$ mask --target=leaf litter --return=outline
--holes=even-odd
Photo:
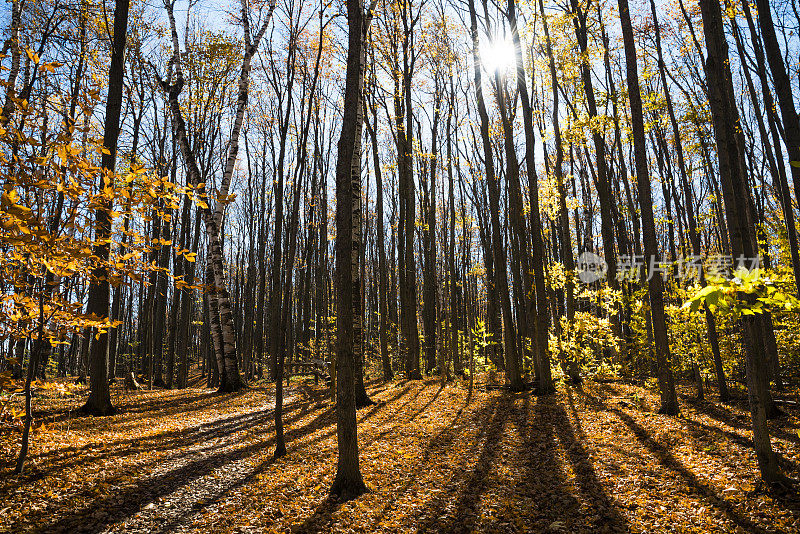
[[[350,502],[338,503],[328,498],[336,463],[335,409],[325,390],[310,383],[293,382],[287,392],[284,419],[288,455],[274,460],[274,386],[252,387],[240,393],[219,395],[207,389],[125,392],[120,386],[112,389],[119,414],[108,418],[77,417],[81,396],[50,395],[35,399],[37,424],[25,473],[12,475],[20,435],[17,426],[6,424],[0,437],[0,532],[489,532],[494,533],[535,532],[800,532],[800,507],[795,499],[763,489],[758,481],[756,460],[750,442],[749,418],[745,405],[693,401],[685,389],[679,418],[656,414],[657,396],[636,385],[586,383],[582,389],[564,386],[552,397],[477,390],[470,396],[463,386],[431,379],[372,384],[368,391],[377,404],[358,411],[361,472],[370,492]],[[798,477],[800,450],[796,413],[772,423],[773,443],[790,475]]]

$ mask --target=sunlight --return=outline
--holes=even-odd
[[[501,74],[505,74],[514,69],[515,63],[515,48],[512,40],[502,36],[497,36],[491,40],[483,43],[480,50],[481,60],[485,69],[489,72],[498,72]]]

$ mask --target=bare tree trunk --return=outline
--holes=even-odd
[[[375,404],[366,393],[364,381],[364,372],[365,360],[364,356],[363,301],[363,267],[361,255],[364,251],[362,230],[363,224],[361,169],[361,148],[364,117],[363,93],[366,57],[367,36],[376,0],[372,0],[371,5],[362,17],[361,26],[361,45],[359,49],[358,96],[358,106],[356,110],[356,134],[351,165],[352,212],[352,236],[353,258],[352,272],[353,280],[353,351],[356,359],[355,376],[355,400],[357,408]]]
[[[709,90],[709,102],[712,114],[729,235],[731,250],[735,256],[753,257],[757,254],[745,176],[743,149],[740,138],[739,114],[736,105],[729,63],[728,47],[724,33],[721,10],[718,0],[700,0],[701,11],[708,55],[705,67]],[[763,338],[754,316],[742,317],[745,346],[748,393],[752,422],[754,446],[762,479],[769,483],[782,482],[786,479],[779,467],[777,457],[772,449],[767,422],[767,411],[770,403],[768,378],[763,355]]]
[[[32,382],[35,377],[36,368],[39,362],[41,349],[46,345],[44,338],[44,308],[43,303],[44,293],[41,293],[39,299],[39,315],[37,340],[31,343],[31,350],[24,388],[25,402],[25,412],[24,423],[21,441],[20,453],[15,468],[14,473],[18,475],[22,473],[27,455],[29,446],[30,429],[33,421],[32,410],[32,392],[31,390]]]
[[[157,253],[159,269],[164,269],[156,273],[157,279],[154,294],[153,321],[152,325],[153,331],[153,357],[155,366],[154,385],[158,387],[163,387],[167,384],[164,380],[164,340],[167,312],[167,277],[166,270],[169,264],[169,253],[171,248],[162,244]],[[172,214],[170,209],[166,209],[160,232],[160,238],[162,242],[170,240]],[[167,363],[167,372],[172,373],[172,367]],[[168,379],[171,385],[172,379],[171,375]]]
[[[415,211],[414,155],[413,112],[411,93],[412,76],[416,59],[413,40],[414,36],[414,27],[418,19],[413,16],[411,0],[403,0],[401,10],[403,39],[402,44],[402,69],[398,68],[398,76],[402,75],[401,83],[395,78],[395,93],[394,98],[397,139],[398,175],[400,203],[399,240],[398,244],[399,260],[399,287],[401,334],[406,347],[405,374],[407,379],[417,380],[421,378],[419,363],[420,349],[417,319],[416,268],[414,249],[414,236],[416,220]]]
[[[472,48],[474,67],[474,82],[480,120],[480,128],[484,154],[484,161],[489,194],[492,252],[494,259],[494,282],[500,298],[504,332],[504,350],[507,375],[512,391],[521,391],[524,387],[521,377],[517,352],[516,335],[509,289],[506,258],[504,250],[499,217],[500,209],[500,193],[499,180],[495,173],[491,143],[489,135],[489,120],[483,97],[482,80],[479,53],[479,45],[474,0],[470,0],[469,5],[471,26]]]
[[[178,387],[183,388],[187,388],[188,376],[188,354],[190,346],[191,326],[190,320],[194,299],[194,289],[184,288],[182,291],[179,325],[176,335],[177,339],[178,383]],[[193,236],[191,244],[186,246],[196,252],[199,242],[201,216],[197,214],[194,221]],[[186,268],[184,279],[190,284],[194,285],[197,262],[189,262]]]
[[[359,297],[353,292],[357,280],[356,257],[359,252],[353,241],[353,198],[361,192],[352,190],[352,169],[359,131],[358,117],[361,100],[361,59],[363,14],[361,0],[347,0],[349,44],[348,48],[343,120],[341,136],[339,142],[336,175],[337,195],[336,228],[337,336],[337,401],[336,405],[338,458],[336,475],[330,490],[331,494],[343,500],[354,498],[367,490],[360,473],[357,432],[354,373],[357,362],[353,344],[353,300]]]
[[[774,26],[769,0],[756,0],[758,19],[767,60],[772,76],[781,114],[783,126],[783,135],[787,154],[790,162],[800,162],[800,121],[795,106],[791,86],[791,81],[784,63]],[[800,167],[793,165],[791,167],[796,197],[800,200]],[[749,23],[752,24],[749,5],[743,0],[743,6]],[[759,49],[758,42],[754,41],[753,46]],[[800,280],[797,280],[798,290],[800,292]],[[755,34],[751,32],[755,39]]]
[[[551,78],[552,95],[553,101],[552,121],[554,132],[555,157],[554,168],[559,204],[558,224],[560,245],[560,256],[565,268],[566,282],[565,281],[567,322],[570,328],[574,321],[575,307],[575,285],[574,281],[575,273],[575,267],[569,223],[569,214],[566,203],[566,190],[564,184],[562,168],[564,159],[559,118],[559,99],[558,82],[549,30],[544,9],[543,0],[539,0],[539,6],[545,34],[545,42]],[[567,365],[567,371],[571,380],[576,383],[580,382],[579,363],[575,357],[571,357]],[[530,183],[529,187],[533,190],[534,186]],[[530,153],[526,158],[531,158]]]
[[[525,78],[525,70],[516,17],[516,0],[509,0],[506,13],[510,23],[515,49],[516,79],[523,112],[523,121],[526,143],[526,167],[529,185],[533,255],[529,258],[527,251],[527,241],[521,244],[523,251],[523,265],[527,271],[533,270],[533,288],[529,281],[526,288],[528,292],[534,289],[536,302],[535,308],[536,324],[535,330],[536,340],[536,359],[539,368],[538,393],[545,394],[553,392],[554,388],[550,366],[549,337],[550,318],[545,285],[544,260],[545,252],[542,237],[542,225],[539,209],[538,179],[535,164],[535,136],[533,126],[533,116]],[[529,314],[533,311],[532,301],[529,307]],[[561,147],[559,138],[559,152]],[[569,255],[571,261],[571,249]]]
[[[800,254],[798,250],[798,242],[794,210],[783,158],[783,153],[776,128],[771,128],[772,140],[774,144],[774,151],[779,155],[776,159],[763,117],[768,116],[768,122],[775,123],[770,118],[775,114],[775,105],[767,80],[765,63],[758,36],[755,30],[748,4],[745,13],[751,33],[761,85],[761,91],[764,101],[765,113],[762,113],[761,105],[746,61],[749,57],[741,37],[735,17],[729,17],[732,31],[739,55],[742,59],[742,70],[744,74],[751,103],[753,107],[753,113],[766,158],[770,168],[773,186],[777,192],[785,222],[791,260],[795,281],[795,287],[800,294]]]
[[[597,172],[597,191],[600,205],[601,225],[604,258],[607,265],[607,277],[610,288],[616,289],[618,284],[616,277],[616,256],[614,248],[614,236],[611,206],[614,201],[611,196],[608,176],[605,141],[603,136],[598,130],[593,130],[592,136],[595,147]],[[598,118],[598,113],[592,80],[592,75],[587,55],[588,41],[587,16],[579,5],[577,0],[571,0],[572,10],[575,14],[574,21],[575,31],[582,56],[581,69],[581,77],[584,89],[590,119]]]
[[[388,307],[388,269],[384,239],[384,215],[383,178],[379,159],[376,129],[378,124],[377,115],[377,107],[372,99],[370,106],[373,120],[372,125],[368,119],[366,123],[371,142],[377,193],[376,204],[376,215],[377,225],[376,236],[378,251],[378,265],[379,337],[380,350],[384,381],[390,381],[394,378],[388,346],[388,330],[389,326]]]
[[[459,341],[459,333],[462,329],[459,313],[459,297],[461,293],[461,284],[458,278],[455,261],[455,250],[456,246],[455,231],[456,212],[455,203],[453,167],[454,163],[452,149],[453,138],[457,138],[456,132],[452,131],[452,121],[456,102],[454,82],[451,75],[449,96],[447,121],[445,131],[447,142],[447,161],[449,218],[448,280],[449,284],[450,310],[451,350],[454,370],[458,375],[462,368]],[[440,373],[448,382],[451,378],[447,361],[442,357]]]
[[[627,81],[631,112],[631,121],[634,143],[634,156],[642,221],[644,250],[646,259],[658,257],[658,245],[656,235],[650,179],[647,162],[646,143],[635,44],[627,0],[618,0],[625,52]],[[649,273],[648,288],[655,345],[659,389],[661,394],[661,405],[658,413],[677,415],[679,410],[672,371],[669,344],[663,298],[663,280],[660,273]]]
[[[224,391],[236,391],[242,387],[241,377],[239,373],[235,329],[229,296],[225,280],[224,259],[219,232],[225,205],[228,201],[228,189],[238,153],[238,140],[242,122],[247,103],[251,60],[270,21],[276,2],[272,0],[268,7],[268,13],[262,26],[254,38],[251,37],[247,1],[242,2],[242,22],[244,34],[245,48],[240,76],[236,118],[232,129],[225,170],[214,212],[209,208],[203,208],[203,216],[209,240],[209,258],[213,267],[216,307],[218,309],[222,343],[221,348],[225,372],[219,388]],[[174,131],[182,152],[190,181],[196,188],[195,193],[202,196],[205,192],[204,187],[197,187],[201,182],[199,168],[189,145],[185,125],[178,100],[184,82],[181,67],[181,57],[173,10],[174,6],[168,0],[165,4],[170,24],[174,57],[177,80],[175,84],[166,83],[158,79],[169,99]]]
[[[506,160],[507,199],[508,203],[507,216],[507,223],[509,227],[509,240],[511,257],[512,285],[517,305],[517,332],[519,336],[518,356],[525,352],[525,337],[530,338],[534,346],[538,344],[533,317],[535,313],[533,302],[533,286],[527,254],[527,233],[523,217],[524,209],[522,205],[519,164],[514,143],[514,133],[506,101],[511,99],[506,97],[505,76],[501,77],[499,71],[495,71],[495,89],[504,135],[504,145]],[[536,353],[533,358],[537,382],[540,378],[541,361]],[[490,183],[490,205],[494,210],[491,189]]]
[[[109,69],[109,85],[106,109],[103,143],[106,150],[103,154],[101,164],[103,171],[99,185],[100,192],[104,192],[113,183],[111,176],[115,168],[124,79],[124,53],[127,37],[127,29],[129,0],[115,0],[114,33],[111,63]],[[95,213],[95,242],[93,253],[99,259],[91,274],[94,282],[90,284],[87,311],[101,317],[109,317],[110,287],[106,262],[109,258],[112,219],[110,214],[113,207],[111,201],[103,201]],[[108,380],[108,332],[99,332],[92,346],[91,355],[90,395],[82,410],[93,415],[111,415],[115,410],[111,402]]]
[[[673,139],[676,151],[682,189],[684,193],[690,242],[694,256],[701,256],[701,245],[700,232],[697,226],[697,220],[694,210],[694,202],[687,174],[684,151],[679,128],[666,78],[666,68],[662,56],[661,35],[654,1],[650,0],[652,17],[653,16],[658,57],[658,65],[666,102],[667,109],[673,133]],[[717,378],[720,401],[727,402],[729,397],[724,369],[722,362],[715,319],[708,306],[704,306],[704,313],[709,340],[711,345],[715,370]]]
[[[423,186],[425,190],[422,214],[425,221],[423,228],[424,268],[423,275],[423,290],[424,294],[423,303],[426,373],[431,373],[437,364],[436,357],[438,323],[437,318],[437,300],[438,296],[436,276],[436,178],[438,158],[438,131],[441,113],[441,88],[439,72],[434,72],[434,113],[431,131],[431,151],[429,180],[423,180]]]

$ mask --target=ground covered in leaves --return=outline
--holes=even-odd
[[[465,387],[433,380],[376,384],[368,390],[377,404],[358,411],[362,474],[372,492],[347,503],[332,502],[326,495],[335,471],[336,433],[334,408],[322,390],[304,382],[289,386],[285,419],[288,455],[274,461],[274,388],[254,387],[234,395],[219,395],[207,389],[126,392],[115,387],[114,399],[121,413],[107,418],[78,417],[81,395],[59,396],[52,392],[36,399],[37,421],[29,461],[22,477],[11,474],[20,436],[17,426],[6,424],[0,436],[0,532],[531,532],[800,532],[800,506],[791,498],[759,488],[745,405],[690,401],[688,393],[682,397],[682,415],[676,419],[654,414],[657,399],[652,392],[633,385],[587,383],[580,389],[560,385],[558,394],[546,397],[476,390],[470,398]],[[773,423],[774,443],[791,475],[800,476],[800,445],[795,414]]]

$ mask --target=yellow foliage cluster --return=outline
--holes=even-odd
[[[146,220],[155,213],[176,207],[181,189],[142,167],[132,164],[126,172],[113,173],[101,168],[100,160],[104,151],[101,140],[91,138],[91,123],[77,125],[75,121],[53,121],[53,112],[43,104],[34,104],[15,96],[11,90],[12,110],[0,119],[0,278],[0,339],[41,337],[52,345],[65,342],[69,333],[92,328],[98,333],[115,326],[109,318],[86,314],[84,301],[88,285],[98,282],[92,274],[96,267],[105,267],[108,281],[115,286],[143,279],[142,272],[154,268],[146,262],[146,253],[155,247],[172,245],[166,240],[153,241],[138,232],[130,221]],[[102,260],[94,253],[96,212],[110,202],[113,228],[110,259]],[[96,90],[81,95],[81,107],[93,107],[100,97]],[[40,63],[40,76],[49,76],[62,66],[57,63]],[[38,65],[41,60],[28,50],[29,59]],[[177,251],[193,262],[194,256],[187,251]]]

